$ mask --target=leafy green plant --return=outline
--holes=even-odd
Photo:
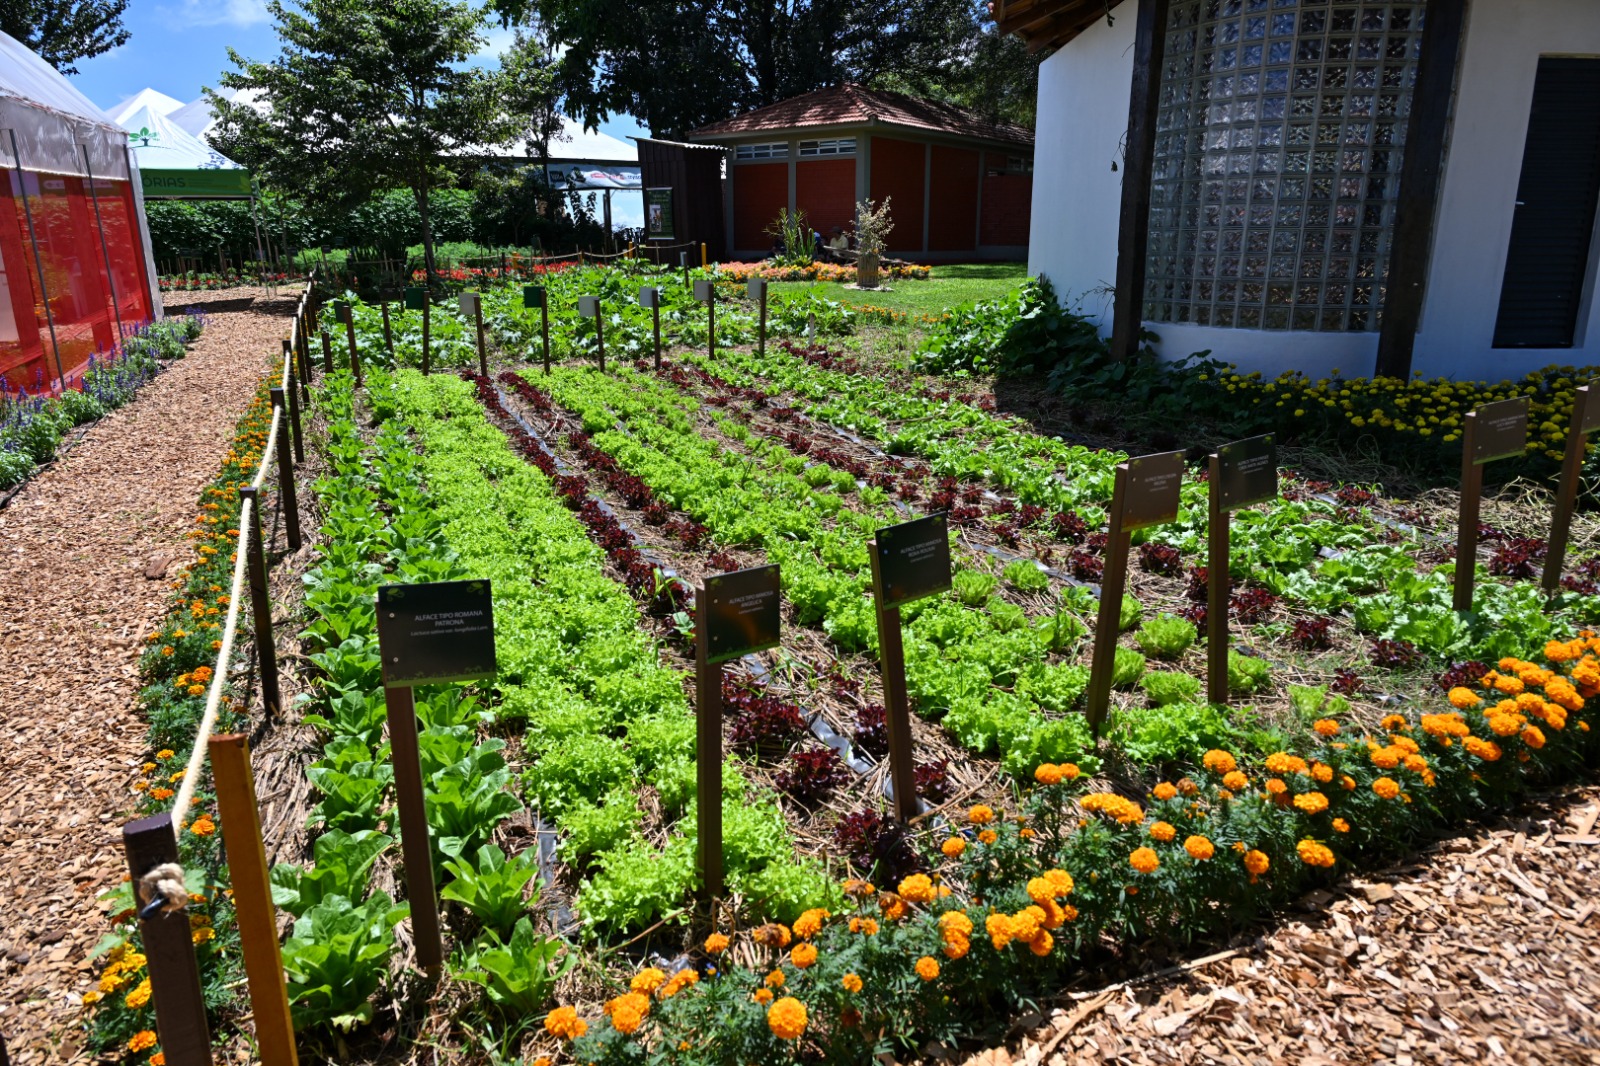
[[[1063,604],[1053,614],[1042,619],[1037,624],[1037,628],[1044,640],[1049,651],[1058,653],[1068,650],[1087,635],[1088,627],[1078,616],[1072,613]]]
[[[564,950],[560,940],[536,935],[528,918],[524,916],[517,921],[508,944],[490,932],[469,952],[465,953],[452,973],[456,978],[482,986],[491,1005],[521,1026],[531,1025],[549,1000],[558,982],[569,973],[577,961],[577,954]]]
[[[478,849],[475,863],[458,859],[445,862],[444,868],[454,879],[439,893],[443,899],[458,902],[494,932],[503,933],[511,929],[529,905],[537,901],[537,894],[525,904],[523,896],[524,888],[537,872],[537,864],[527,851],[509,859],[497,845],[485,844]]]
[[[373,1019],[372,997],[386,976],[388,962],[395,946],[393,927],[410,912],[407,904],[396,905],[384,892],[376,892],[359,906],[343,895],[329,895],[295,921],[292,933],[282,946],[282,957],[296,1031],[325,1026],[346,1032]]]
[[[1196,632],[1193,624],[1174,615],[1160,614],[1141,626],[1135,634],[1135,640],[1146,654],[1159,659],[1177,659],[1196,641]]]
[[[1229,692],[1236,695],[1243,695],[1262,691],[1268,686],[1270,678],[1270,665],[1266,660],[1256,657],[1244,655],[1233,649],[1229,649],[1227,667]]]
[[[1181,672],[1156,671],[1145,674],[1140,680],[1140,684],[1151,702],[1157,706],[1166,706],[1171,704],[1192,702],[1199,694],[1201,683],[1197,677]]]
[[[976,608],[984,605],[999,583],[993,575],[982,571],[970,569],[961,569],[952,576],[952,593],[959,602],[968,607]]]
[[[274,904],[299,917],[330,896],[341,896],[347,899],[359,898],[366,889],[370,872],[377,859],[393,842],[392,838],[366,829],[352,834],[335,829],[318,835],[314,843],[314,865],[310,870],[291,864],[277,864],[271,870],[271,891]]]
[[[1004,567],[1002,575],[1006,583],[1017,590],[1027,592],[1042,590],[1049,587],[1049,577],[1035,564],[1027,560],[1015,560]]]
[[[1137,598],[1130,594],[1125,593],[1120,604],[1119,613],[1119,631],[1125,632],[1139,625],[1143,616],[1143,608]]]
[[[1128,710],[1117,714],[1115,724],[1116,740],[1128,759],[1137,764],[1165,765],[1188,762],[1198,763],[1206,751],[1216,748],[1225,749],[1240,738],[1223,709],[1208,704],[1180,702],[1151,708]]]
[[[1145,672],[1147,664],[1147,657],[1134,649],[1119,646],[1115,649],[1113,671],[1113,688],[1126,688],[1138,682]]]

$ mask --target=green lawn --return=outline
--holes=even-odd
[[[1024,263],[985,263],[981,264],[935,265],[929,280],[892,280],[876,292],[860,291],[835,283],[775,282],[770,285],[771,292],[795,295],[810,290],[825,298],[841,301],[849,306],[869,305],[886,308],[912,315],[941,313],[962,304],[996,298],[1020,284],[1028,276]]]

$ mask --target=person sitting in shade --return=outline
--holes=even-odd
[[[831,237],[826,246],[830,257],[837,261],[842,260],[845,252],[850,245],[842,227],[836,226],[831,231]]]

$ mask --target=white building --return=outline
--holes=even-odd
[[[1157,351],[1171,359],[1204,349],[1247,370],[1395,374],[1500,379],[1548,365],[1600,363],[1600,312],[1594,308],[1600,187],[1600,0],[995,0],[998,28],[1055,51],[1040,67],[1036,156],[1032,217],[1030,271],[1049,276],[1064,299],[1099,319],[1120,354],[1135,350],[1141,327],[1158,334]]]

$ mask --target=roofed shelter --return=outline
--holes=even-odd
[[[92,355],[115,348],[124,332],[160,314],[137,165],[128,148],[127,135],[48,64],[12,38],[0,32],[0,381],[33,392],[64,389],[78,383]]]
[[[727,153],[724,212],[729,254],[734,258],[758,258],[770,252],[774,240],[767,231],[783,208],[805,211],[811,226],[826,236],[834,227],[851,228],[856,201],[890,199],[894,227],[888,238],[888,253],[921,260],[1024,259],[1027,251],[1034,150],[1034,133],[1023,127],[989,120],[955,105],[847,84],[811,92],[702,127],[689,134],[694,143],[720,145]]]
[[[1030,271],[1049,275],[1065,298],[1099,319],[1119,356],[1137,350],[1142,327],[1158,334],[1157,352],[1170,359],[1205,349],[1248,370],[1502,379],[1554,364],[1600,363],[1600,314],[1595,313],[1600,193],[1600,3],[1578,0],[993,0],[998,29],[1055,52],[1041,65],[1038,104],[1041,164],[1058,178],[1035,193]]]

